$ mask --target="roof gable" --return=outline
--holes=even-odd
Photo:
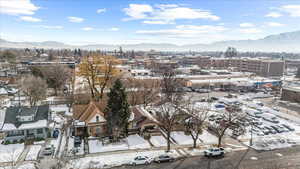
[[[106,120],[103,115],[104,114],[99,113],[95,113],[94,115],[89,118],[88,122],[91,123],[101,123],[106,122]],[[98,120],[97,122],[97,118],[98,116]]]
[[[104,113],[100,110],[100,104],[96,103],[95,101],[91,101],[84,111],[83,110],[81,114],[78,118],[78,120],[86,122],[88,122],[97,114],[103,118],[105,121],[104,117]]]

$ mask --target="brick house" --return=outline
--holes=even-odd
[[[73,131],[75,136],[86,136],[84,135],[91,136],[98,136],[105,135],[106,133],[106,122],[105,115],[103,111],[103,106],[100,102],[90,101],[90,103],[86,105],[74,105],[73,108],[73,127],[74,131]]]

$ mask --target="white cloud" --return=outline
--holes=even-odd
[[[79,23],[83,22],[85,20],[83,18],[71,16],[69,17],[68,18],[68,19],[70,22]]]
[[[95,29],[92,27],[83,27],[82,30],[86,31],[90,31]]]
[[[242,33],[249,34],[253,34],[260,33],[263,31],[257,28],[243,28],[245,29],[240,29],[238,30]]]
[[[119,31],[119,28],[115,27],[113,27],[108,30],[112,31]]]
[[[136,31],[137,34],[152,35],[158,35],[176,37],[193,37],[205,34],[214,34],[222,32],[226,30],[226,28],[222,26],[203,25],[197,26],[199,25],[179,25],[172,29],[148,30],[140,30]]]
[[[39,27],[47,29],[63,29],[63,26],[55,25],[54,26],[48,25],[40,25],[36,26]]]
[[[277,18],[282,16],[282,14],[278,12],[271,12],[267,14],[264,16],[267,17]]]
[[[300,5],[283,5],[285,6],[281,6],[280,10],[287,13],[292,17],[300,17]]]
[[[248,22],[244,23],[242,23],[238,26],[245,28],[246,27],[252,27],[256,26],[252,23],[246,23]]]
[[[19,18],[23,21],[30,22],[41,22],[42,20],[41,19],[29,16],[22,16]]]
[[[281,27],[286,25],[276,22],[267,22],[266,25],[272,27]]]
[[[167,8],[175,8],[179,6],[176,4],[159,4],[155,6],[158,8],[164,9]]]
[[[158,23],[174,23],[175,20],[182,19],[190,19],[188,20],[196,19],[200,19],[217,20],[221,19],[218,16],[214,15],[209,11],[208,10],[196,9],[186,7],[182,7],[178,5],[172,4],[167,4],[157,5],[153,8],[151,5],[139,4],[130,4],[128,8],[122,9],[126,12],[124,13],[130,17],[123,20],[132,20],[143,19],[147,19],[146,23],[147,21],[149,24],[151,19],[152,23],[156,23],[152,21],[162,21],[160,22],[155,22]]]
[[[123,11],[131,18],[127,18],[124,20],[126,20],[143,19],[147,17],[147,13],[152,12],[153,12],[153,10],[152,6],[145,4],[129,4],[129,7],[128,8],[124,8]]]
[[[39,7],[35,5],[29,0],[1,0],[0,5],[1,6],[0,13],[11,15],[32,15],[36,12],[35,11],[39,9]]]
[[[101,8],[103,9],[99,9],[95,12],[99,14],[100,13],[102,13],[106,12],[106,8]]]
[[[160,24],[161,25],[166,24],[170,24],[170,22],[157,20],[146,20],[142,22],[145,24]]]

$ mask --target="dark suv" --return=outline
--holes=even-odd
[[[170,162],[175,161],[175,158],[172,157],[168,155],[160,155],[160,156],[155,158],[154,161],[154,162],[158,163],[165,162]]]

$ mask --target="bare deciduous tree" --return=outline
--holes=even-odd
[[[143,104],[144,107],[146,107],[150,104],[157,100],[160,88],[159,81],[155,80],[149,80],[149,81],[131,78],[127,78],[129,79],[126,79],[126,86],[129,91],[128,92],[128,98],[131,105],[134,105]]]
[[[171,133],[174,129],[177,122],[178,123],[183,119],[182,116],[183,110],[178,107],[175,105],[171,103],[166,103],[161,105],[156,109],[155,113],[157,121],[158,119],[158,124],[161,129],[165,132],[166,132],[167,142],[167,151],[170,151],[171,137]]]
[[[187,133],[192,137],[193,141],[193,148],[196,148],[197,144],[197,141],[199,137],[202,133],[204,128],[206,127],[206,123],[205,122],[208,116],[208,112],[209,110],[208,108],[196,106],[192,101],[188,101],[190,102],[185,107],[185,109],[190,116],[189,118],[185,120],[185,125]]]
[[[120,76],[120,70],[115,66],[121,63],[120,61],[112,56],[107,56],[95,54],[94,55],[89,57],[85,57],[81,62],[79,66],[79,70],[77,73],[84,78],[87,82],[89,86],[91,94],[93,99],[98,100],[102,99],[104,94],[104,90],[111,85],[113,81],[116,77]]]
[[[44,78],[47,82],[48,86],[54,89],[55,93],[55,95],[57,95],[59,90],[63,88],[70,77],[71,75],[70,70],[67,66],[59,64],[55,64],[45,67],[42,68],[42,73]]]
[[[47,85],[46,81],[44,80],[39,77],[32,76],[29,76],[22,78],[19,85],[20,85],[21,89],[26,96],[27,96],[29,100],[30,106],[35,106],[38,101],[40,101],[46,97]]]
[[[177,122],[178,124],[183,118],[183,113],[184,115],[182,103],[182,93],[177,92],[178,90],[181,86],[181,84],[172,71],[167,71],[163,74],[163,78],[161,84],[161,100],[159,104],[158,108],[155,113],[156,115],[156,119],[158,120],[158,124],[162,130],[163,129],[166,133],[167,137],[167,150],[170,151],[171,133],[174,129]]]
[[[243,130],[244,128],[240,122],[239,124],[239,121],[244,119],[245,118],[245,114],[241,112],[241,109],[237,106],[228,106],[230,107],[226,107],[226,109],[223,113],[219,114],[220,118],[220,120],[217,120],[212,123],[209,124],[209,128],[218,138],[218,147],[222,146],[221,145],[222,139],[225,134],[226,130],[230,128],[235,129],[239,129]]]

